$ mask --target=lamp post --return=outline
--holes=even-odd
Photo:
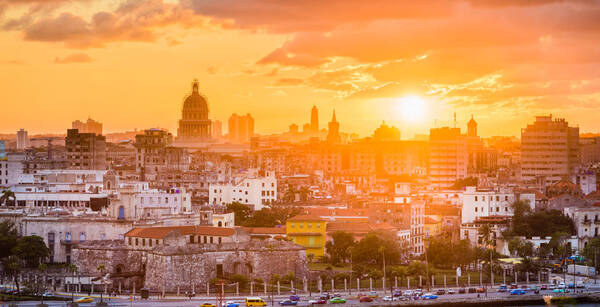
[[[352,289],[352,280],[353,266],[352,247],[348,247],[348,249],[347,249],[350,255],[350,276],[349,278],[350,280],[349,295],[351,295]]]

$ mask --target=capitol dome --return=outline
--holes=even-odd
[[[204,120],[208,119],[208,114],[209,110],[207,101],[205,97],[199,93],[198,88],[198,81],[194,80],[192,84],[192,92],[184,101],[182,112],[182,119],[187,120]]]

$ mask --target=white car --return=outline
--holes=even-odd
[[[456,294],[456,290],[451,288],[452,289],[448,289],[447,293],[450,294]]]
[[[414,295],[414,291],[412,290],[407,290],[403,292],[403,295],[406,296],[410,296]]]
[[[389,296],[385,296],[383,299],[383,301],[397,301],[398,299],[397,297]]]

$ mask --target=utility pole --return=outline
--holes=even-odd
[[[596,270],[597,266],[596,259],[597,258],[596,247],[594,247],[594,283],[595,285],[597,280],[596,278],[597,274]]]
[[[352,247],[349,247],[348,250],[350,254],[350,280],[349,295],[351,295],[352,287],[352,276],[353,270],[352,251]]]

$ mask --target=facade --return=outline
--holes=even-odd
[[[255,210],[260,210],[265,206],[277,200],[277,180],[273,172],[267,172],[264,177],[257,174],[252,174],[242,177],[234,178],[234,182],[222,184],[215,183],[209,186],[209,203],[213,205],[219,205],[223,206],[233,202],[238,202],[251,207]]]
[[[182,112],[182,117],[179,123],[177,134],[177,140],[183,142],[206,142],[211,140],[212,133],[211,131],[212,121],[208,118],[209,114],[209,110],[206,98],[200,94],[198,89],[199,85],[198,81],[194,80],[192,84],[192,92],[184,101]]]
[[[81,133],[93,133],[97,135],[102,135],[103,129],[103,127],[102,123],[92,120],[94,119],[88,118],[86,122],[81,122],[83,121],[77,120],[72,122],[72,129],[76,129]]]
[[[535,193],[519,193],[509,189],[478,189],[475,187],[466,187],[465,191],[462,195],[462,200],[461,223],[472,223],[481,218],[493,217],[497,216],[506,217],[510,217],[514,215],[512,204],[516,201],[524,201],[528,203],[532,210],[534,210],[536,201]]]
[[[254,134],[254,120],[250,114],[247,114],[243,116],[234,113],[230,117],[228,121],[228,136],[230,141],[234,143],[245,143],[249,142],[251,138]]]
[[[68,129],[66,139],[65,137],[66,157],[69,168],[83,170],[87,169],[96,170],[103,170],[107,169],[106,160],[106,141],[104,136],[93,134],[95,133],[81,133],[76,129]]]
[[[578,185],[584,195],[587,195],[597,190],[597,178],[596,173],[592,170],[588,170],[580,169],[575,172],[571,177],[571,181],[577,185]]]
[[[600,206],[591,206],[589,207],[568,207],[563,209],[563,213],[573,220],[579,244],[582,248],[586,246],[589,240],[600,236]]]
[[[286,236],[295,243],[306,248],[306,255],[312,254],[316,259],[325,255],[325,249],[327,225],[326,220],[319,217],[302,215],[299,215],[287,220],[286,225]]]
[[[429,175],[431,187],[446,188],[451,186],[458,180],[467,177],[468,163],[468,150],[466,138],[461,135],[460,128],[455,128],[444,127],[440,128],[434,128],[430,130],[430,138],[429,147],[430,151],[429,158]]]
[[[25,167],[26,154],[22,152],[17,152],[15,153],[9,152],[4,159],[0,159],[0,187],[10,187],[18,183],[21,176],[24,173]]]
[[[218,139],[222,138],[223,134],[222,129],[222,122],[218,120],[213,120],[212,123],[211,134],[212,132],[212,138],[217,139]]]
[[[529,125],[521,131],[521,172],[522,180],[527,181],[535,181],[545,183],[553,183],[572,176],[576,168],[580,163],[579,138],[579,127],[569,127],[568,122],[564,119],[554,119],[550,116],[537,116],[535,122]]]
[[[136,172],[141,175],[142,180],[154,180],[159,173],[170,171],[183,171],[188,170],[191,162],[191,158],[185,148],[171,146],[173,141],[172,134],[165,130],[155,128],[146,130],[141,134],[136,135],[134,146],[136,150]]]
[[[23,150],[29,147],[29,143],[28,132],[22,128],[18,131],[17,130],[17,135],[16,146],[17,150]]]

